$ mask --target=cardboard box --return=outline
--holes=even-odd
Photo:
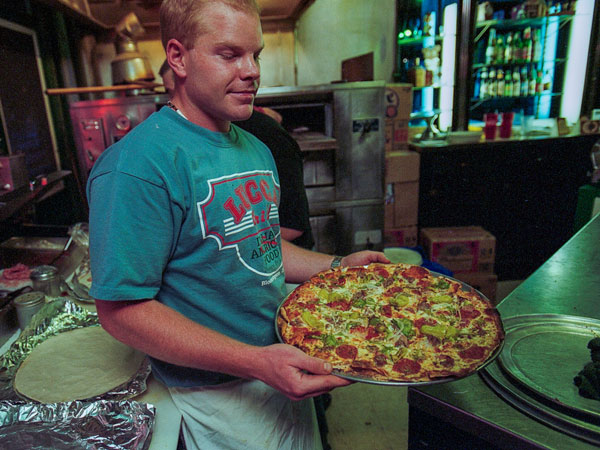
[[[386,229],[393,228],[416,225],[418,222],[418,203],[419,181],[402,183],[390,183],[386,184],[385,206],[385,221],[384,226]]]
[[[385,161],[385,183],[399,183],[419,180],[420,158],[420,154],[414,151],[394,151],[386,154]]]
[[[418,240],[418,232],[416,224],[411,226],[384,229],[384,247],[416,247]]]
[[[479,226],[463,227],[422,228],[420,234],[420,242],[430,260],[442,265],[455,273],[476,272],[493,273],[494,269],[496,238],[490,233]]]
[[[479,291],[484,295],[495,305],[497,304],[496,297],[497,283],[498,279],[496,274],[492,273],[470,272],[472,273],[457,273],[454,277]]]
[[[406,83],[399,83],[395,84],[386,84],[385,95],[385,150],[388,152],[395,150],[405,150],[408,148],[409,136],[409,128],[408,124],[412,110],[412,105],[413,101],[412,94],[413,85]]]

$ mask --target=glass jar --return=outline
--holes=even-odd
[[[42,291],[47,295],[53,297],[57,297],[61,295],[61,278],[56,267],[47,265],[36,266],[31,272],[30,277],[34,291]]]
[[[17,315],[18,323],[20,328],[24,329],[31,320],[32,317],[41,309],[45,302],[45,296],[43,292],[36,291],[32,291],[27,293],[22,294],[14,299],[14,303]]]

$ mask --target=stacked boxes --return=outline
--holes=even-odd
[[[421,228],[420,239],[421,245],[431,261],[438,263],[452,271],[455,277],[479,290],[494,303],[497,280],[494,270],[496,240],[493,235],[481,227],[477,226],[463,227]]]
[[[386,191],[385,196],[385,218],[384,243],[385,247],[413,247],[417,245],[418,204],[419,182],[420,154],[412,151],[393,151],[386,153],[385,176]]]
[[[385,94],[385,151],[389,152],[397,150],[405,150],[408,148],[409,134],[409,121],[413,103],[412,94],[412,84],[404,83],[386,85]]]

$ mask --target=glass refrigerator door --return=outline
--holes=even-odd
[[[423,126],[434,117],[438,117],[437,126],[443,131],[452,124],[452,103],[454,88],[454,70],[456,39],[457,1],[424,0],[410,2],[404,1],[398,2],[398,31],[396,71],[393,81],[413,83],[413,106],[410,127]]]
[[[469,119],[470,125],[481,125],[485,112],[515,112],[516,131],[530,137],[538,133],[547,134],[546,130],[534,129],[524,125],[538,119],[565,117],[571,124],[579,118],[593,14],[594,0],[579,0],[576,4],[576,9],[563,9],[551,2],[546,10],[541,9],[538,17],[527,17],[537,13],[527,10],[521,2],[491,2],[493,17],[483,17],[483,12],[479,11],[475,28]],[[576,3],[570,1],[571,8]]]

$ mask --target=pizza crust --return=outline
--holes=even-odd
[[[92,326],[64,332],[50,338],[35,347],[23,362],[17,371],[14,381],[14,387],[17,392],[28,398],[44,403],[51,403],[86,399],[95,397],[106,393],[131,379],[139,369],[145,355],[138,351],[120,342],[111,336],[99,326]]]

